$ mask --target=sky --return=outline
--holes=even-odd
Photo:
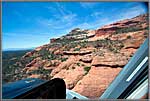
[[[2,2],[2,48],[3,50],[13,48],[27,48],[36,47],[49,43],[50,38],[56,38],[66,34],[75,28],[88,29],[96,29],[108,24],[125,19],[134,17],[138,15],[147,13],[147,7],[141,2]]]

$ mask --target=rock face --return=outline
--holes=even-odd
[[[123,45],[125,45],[124,48],[127,49],[132,48],[136,49],[143,43],[143,39],[135,39],[131,40],[125,41],[127,42]]]
[[[121,68],[117,68],[105,67],[92,67],[88,74],[87,75],[83,77],[83,79],[79,81],[75,87],[74,86],[73,91],[78,92],[78,93],[88,97],[91,98],[96,98],[100,97],[101,94],[105,91],[108,86],[112,81],[118,74],[120,72]]]
[[[27,71],[28,72],[32,71],[37,70],[41,67],[43,67],[43,66],[45,62],[46,61],[39,61],[37,62],[31,66],[30,64],[30,68],[29,66]]]
[[[94,66],[104,66],[119,67],[123,67],[126,63],[127,65],[128,60],[127,57],[120,54],[119,54],[108,53],[104,54],[104,56],[95,56],[93,59],[92,63],[90,63]]]
[[[138,50],[133,48],[129,48],[127,49],[121,49],[121,51],[119,51],[128,57],[130,57]]]
[[[62,63],[58,60],[54,60],[50,61],[45,61],[43,68],[47,70],[56,69],[54,68],[60,65],[58,64]]]
[[[34,51],[32,51],[27,53],[23,56],[23,58],[33,56]]]
[[[120,21],[117,22],[109,25],[104,26],[96,31],[96,35],[97,37],[100,36],[114,34],[112,33],[116,32],[116,30],[125,28],[129,28],[134,26],[139,27],[144,29],[144,27],[145,29],[148,22],[147,20],[147,16],[145,13],[145,15],[134,17],[136,18],[128,19]]]
[[[118,29],[118,27],[110,26],[109,27],[105,27],[97,30],[96,34],[97,38],[99,36],[109,35],[115,32],[116,29]]]
[[[135,32],[129,32],[125,34],[116,34],[112,35],[109,39],[114,40],[124,40],[128,39],[130,42],[132,38],[133,39],[135,40],[133,41],[138,40],[143,40],[144,39],[144,35],[143,37],[144,33],[147,33],[144,31],[137,31]]]
[[[57,74],[53,77],[56,78],[60,78],[64,79],[65,82],[68,89],[70,89],[74,88],[74,87],[80,79],[82,79],[84,75],[84,71],[83,68],[77,67],[73,67],[76,69],[70,70],[62,70]]]
[[[80,61],[87,63],[91,63],[92,62],[92,58],[91,53],[90,55],[86,55],[82,57],[81,57]]]
[[[130,19],[123,20],[109,25],[106,25],[96,30],[83,30],[79,28],[73,29],[67,34],[59,38],[50,39],[50,43],[44,45],[36,48],[36,49],[30,52],[26,53],[16,65],[20,67],[15,73],[21,75],[21,78],[17,75],[11,77],[15,77],[14,81],[22,78],[31,77],[49,80],[55,78],[60,78],[64,79],[68,89],[76,91],[80,94],[94,99],[99,97],[106,89],[109,85],[115,78],[122,69],[128,62],[129,60],[148,36],[148,31],[147,27],[148,27],[147,15],[141,15],[134,18]]]
[[[59,72],[63,69],[67,69],[79,59],[74,56],[72,56],[66,61],[61,63],[57,68],[52,71],[51,75],[53,76]]]
[[[44,47],[42,46],[38,47],[34,50],[37,51],[39,51]]]

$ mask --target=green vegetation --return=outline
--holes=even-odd
[[[124,46],[122,42],[122,41],[117,40],[103,39],[102,40],[92,41],[94,42],[90,42],[86,43],[90,46],[93,46],[97,49],[103,48],[108,49],[113,52],[115,52],[113,53],[119,52],[120,49]]]
[[[62,47],[62,44],[60,43],[52,43],[45,46],[49,49],[50,48],[57,48],[55,47],[59,48]]]
[[[52,70],[47,70],[42,67],[37,70],[35,70],[29,73],[33,74],[38,74],[49,75],[50,74]]]
[[[95,53],[100,56],[104,56],[104,52],[100,49],[97,50],[93,53]]]
[[[60,57],[59,55],[55,55],[54,52],[47,50],[49,49],[43,48],[37,53],[42,57],[43,60],[47,59],[50,60],[54,60]]]
[[[69,43],[64,45],[64,51],[68,51],[72,48],[77,47],[78,43],[76,42],[71,42]]]
[[[60,59],[62,63],[63,62],[67,60],[69,58],[62,58]]]
[[[19,60],[22,66],[23,69],[26,65],[26,64],[31,62],[34,58],[35,57],[26,57],[24,58],[20,60]]]
[[[105,48],[109,49],[109,50],[114,52],[115,53],[119,51],[124,45],[123,45],[122,41],[116,40],[111,40],[107,38],[105,39],[104,39],[93,41],[86,41],[86,40],[81,42],[77,42],[66,44],[64,48],[64,51],[68,51],[72,48],[79,46],[81,47],[79,48],[75,48],[74,51],[78,51],[82,48],[89,47],[90,46],[94,47],[93,46],[97,49],[101,48]]]
[[[79,41],[87,38],[72,38],[74,37],[69,38],[63,37],[65,38],[59,39],[55,42],[60,43],[63,45],[63,46],[70,43],[71,42]]]
[[[80,29],[78,27],[71,32],[65,36],[56,39],[56,42],[44,45],[41,50],[37,51],[33,51],[34,54],[31,54],[30,56],[22,58],[23,55],[26,55],[24,54],[33,50],[9,51],[3,51],[2,54],[2,78],[4,82],[7,82],[12,81],[16,79],[21,79],[26,77],[26,71],[21,71],[25,66],[33,60],[38,57],[42,59],[43,60],[47,60],[49,61],[54,60],[58,60],[62,62],[66,61],[69,58],[65,57],[64,59],[63,54],[54,54],[54,52],[58,49],[60,49],[60,51],[69,51],[70,49],[74,49],[74,51],[80,51],[82,47],[83,48],[90,47],[94,47],[95,49],[93,53],[95,54],[95,53],[99,55],[99,56],[103,56],[104,54],[102,49],[107,49],[115,53],[119,52],[122,47],[124,47],[123,41],[115,40],[110,40],[109,38],[93,41],[87,41],[87,37],[86,35],[87,33],[83,31],[76,31]],[[118,34],[132,32],[144,30],[146,30],[144,34],[144,37],[148,37],[148,25],[146,28],[142,28],[141,24],[145,23],[145,21],[139,23],[135,26],[126,27],[126,28],[117,29],[115,33],[114,31],[114,34]],[[51,70],[46,70],[42,67],[40,67],[40,69],[30,72],[29,74],[39,74],[46,78],[50,78],[49,74],[51,73]],[[76,66],[80,66],[84,67],[85,74],[87,74],[91,68],[90,66],[87,66],[81,63],[76,63]],[[52,62],[51,65],[51,66],[55,66],[59,64],[56,62]],[[127,39],[130,39],[133,38],[129,35],[128,37],[127,35]],[[53,51],[48,50],[51,48]],[[75,67],[72,67],[72,69],[75,69]]]
[[[4,83],[9,82],[13,80],[13,75],[18,71],[22,69],[24,64],[21,64],[20,61],[22,56],[26,54],[25,53],[32,51],[30,50],[18,50],[16,51],[2,51],[2,82]],[[24,63],[26,62],[25,60]],[[28,61],[30,61],[29,59]]]
[[[87,67],[84,67],[85,72],[86,71],[85,75],[88,73],[91,68],[90,66],[85,66]]]
[[[82,48],[86,48],[87,46],[88,41],[86,40],[83,41],[79,43]]]
[[[145,28],[134,26],[130,27],[128,27],[115,30],[117,31],[113,34],[117,34],[124,33],[133,32],[143,30],[145,29],[148,30],[148,27]]]
[[[74,51],[80,51],[80,48],[75,48]]]
[[[78,35],[87,34],[86,32],[82,31],[76,31],[74,32],[72,34],[72,32],[69,34],[66,35],[68,36]]]
[[[129,34],[129,36],[127,36],[127,39],[131,39],[132,38]]]
[[[21,72],[22,69],[29,63],[34,59],[37,57],[33,55],[31,56],[22,58],[23,55],[25,55],[25,53],[32,51],[30,50],[26,50],[24,51],[5,51],[3,52],[3,56],[2,60],[3,64],[2,70],[3,82],[8,82],[17,80],[27,77],[26,72]],[[55,55],[54,53],[47,50],[47,48],[44,48],[42,49],[38,52],[35,53],[40,55],[37,55],[43,58],[42,59],[52,60],[56,60],[55,59],[60,57],[59,55]],[[41,68],[41,69],[34,71],[33,72],[33,73],[38,74],[42,74],[44,78],[49,76],[45,76],[50,74],[51,70],[46,70]],[[52,65],[52,66],[56,66],[58,64],[54,62]],[[64,58],[63,62],[65,60]]]
[[[80,41],[88,39],[87,38],[86,34],[88,34],[86,32],[82,31],[74,31],[72,32],[71,32],[65,36],[61,37],[62,38],[57,38],[54,44],[57,43],[61,44],[63,46],[70,44],[70,43],[74,45],[75,42],[76,44],[76,41]],[[76,35],[80,35],[78,36],[82,35],[81,36],[83,35],[83,37],[79,38],[76,37]],[[74,47],[73,46],[73,48],[74,48]]]
[[[51,70],[47,70],[42,67],[41,67],[37,70],[35,70],[28,73],[28,74],[32,75],[30,74],[34,74],[41,75],[42,79],[49,80],[47,79],[51,79],[51,78],[50,74],[52,70],[50,69]]]
[[[80,63],[77,63],[78,66],[80,66]]]

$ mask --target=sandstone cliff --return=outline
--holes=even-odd
[[[145,13],[145,15],[141,15],[134,18],[130,19],[123,20],[109,25],[104,26],[95,30],[84,30],[77,28],[73,30],[69,33],[59,38],[50,39],[50,43],[42,46],[38,47],[34,50],[25,54],[22,58],[18,64],[20,64],[21,69],[16,70],[16,74],[13,77],[14,80],[33,77],[38,78],[49,80],[53,78],[62,78],[66,81],[67,88],[75,91],[81,94],[90,98],[96,98],[100,96],[114,79],[118,74],[124,66],[125,66],[132,56],[148,36],[148,17]]]

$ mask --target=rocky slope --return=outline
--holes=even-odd
[[[39,47],[32,51],[27,53],[22,57],[20,61],[14,64],[20,68],[16,70],[13,76],[12,80],[16,80],[31,77],[44,79],[49,80],[53,78],[63,78],[65,81],[68,89],[70,89],[90,98],[96,98],[100,96],[114,79],[126,64],[139,47],[148,36],[148,16],[146,13],[145,15],[141,15],[131,19],[122,20],[112,24],[104,26],[96,30],[82,30],[78,28],[74,29],[69,33],[59,38],[50,39],[50,43],[44,45]]]

